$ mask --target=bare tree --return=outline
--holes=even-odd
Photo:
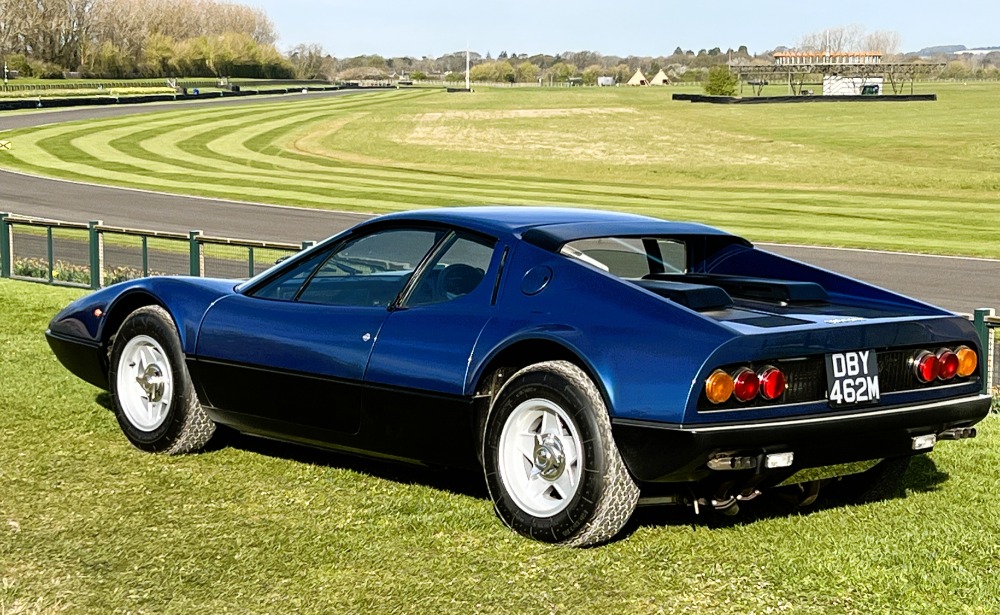
[[[870,51],[878,52],[885,56],[890,56],[897,55],[900,50],[900,43],[901,37],[897,31],[872,31],[865,36],[864,42],[865,50]]]
[[[864,28],[857,24],[848,25],[835,27],[804,35],[798,45],[799,50],[811,52],[829,52],[862,51],[865,35]]]
[[[294,68],[296,77],[302,79],[330,79],[336,72],[335,60],[324,49],[321,44],[312,44],[300,44],[290,50],[288,56]]]

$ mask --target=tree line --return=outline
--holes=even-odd
[[[376,54],[337,59],[318,44],[299,44],[283,54],[276,50],[277,30],[264,11],[225,0],[0,0],[0,59],[23,76],[58,78],[71,71],[85,77],[118,78],[141,77],[240,77],[351,80],[402,78],[464,82],[467,53],[458,51],[437,57],[384,57]],[[532,54],[501,51],[497,54],[470,52],[473,81],[508,83],[563,83],[572,78],[591,86],[601,77],[611,77],[624,84],[638,68],[649,78],[662,69],[672,82],[702,82],[708,78],[709,69],[731,63],[771,64],[774,52],[790,50],[784,47],[752,55],[745,44],[734,48],[675,49],[667,56],[614,56],[586,50],[556,54]],[[914,55],[899,55],[900,34],[889,31],[866,32],[862,27],[851,24],[804,35],[793,49],[800,51],[878,51],[891,61],[921,61]],[[1000,53],[980,57],[942,56],[951,62],[942,76],[954,78],[1000,78]]]
[[[502,51],[495,57],[490,53],[470,52],[470,76],[473,81],[537,83],[563,82],[569,78],[580,78],[586,84],[595,84],[599,76],[613,76],[620,82],[627,81],[637,69],[652,76],[662,68],[673,79],[683,81],[698,81],[709,68],[735,59],[754,60],[745,45],[735,49],[702,49],[698,51],[678,49],[668,56],[627,56],[603,55],[594,51],[579,51],[556,54],[524,54]],[[416,80],[464,81],[465,76],[466,52],[458,51],[437,57],[385,57],[377,55],[366,55],[348,58],[337,58],[329,54],[318,44],[301,44],[289,50],[289,58],[299,78],[345,79],[379,79],[404,75]],[[771,61],[771,55],[756,56],[761,61]]]
[[[220,0],[0,0],[0,59],[10,68],[27,77],[62,77],[67,70],[85,77],[123,78],[128,77],[199,76],[236,76],[270,78],[289,78],[294,72],[291,63],[274,46],[278,34],[273,23],[263,10]]]

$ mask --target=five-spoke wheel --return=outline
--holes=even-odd
[[[116,381],[119,401],[123,411],[131,424],[141,431],[150,432],[160,427],[166,419],[173,396],[174,379],[173,372],[164,350],[156,340],[146,335],[139,335],[129,340],[122,351]]]
[[[563,409],[548,399],[537,398],[524,401],[511,412],[503,428],[500,441],[501,459],[500,471],[503,482],[512,498],[520,508],[538,517],[550,517],[562,511],[570,504],[580,484],[582,465],[579,453],[583,446],[576,426]]]
[[[109,378],[114,409],[121,429],[132,444],[145,451],[178,454],[197,451],[208,442],[215,430],[215,425],[201,408],[186,368],[177,329],[168,312],[159,306],[148,306],[136,310],[127,317],[115,335],[111,350]]]
[[[487,484],[498,515],[507,525],[522,534],[540,540],[574,546],[589,546],[609,540],[623,528],[636,506],[639,490],[626,468],[613,439],[609,416],[602,396],[590,378],[576,365],[563,361],[549,361],[524,368],[512,376],[497,395],[487,416],[483,440],[483,459]]]

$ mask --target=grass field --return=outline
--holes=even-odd
[[[402,467],[236,437],[204,454],[174,458],[139,453],[121,437],[105,396],[59,367],[41,336],[48,318],[81,292],[3,280],[0,288],[0,514],[0,613],[446,612],[739,613],[995,613],[1000,611],[1000,518],[995,509],[1000,493],[1000,434],[997,415],[988,418],[977,440],[942,444],[929,458],[919,458],[906,478],[906,497],[856,507],[830,502],[807,513],[791,511],[776,502],[756,501],[739,518],[697,518],[689,510],[641,509],[621,540],[590,551],[555,548],[516,537],[494,517],[479,476]]]
[[[1000,85],[935,84],[938,102],[860,104],[856,103],[738,106],[696,105],[668,100],[673,88],[488,89],[469,95],[430,90],[397,91],[261,105],[174,111],[0,133],[15,146],[0,157],[0,165],[37,174],[171,192],[314,207],[379,212],[442,205],[492,203],[571,205],[618,209],[718,225],[756,240],[1000,257]]]

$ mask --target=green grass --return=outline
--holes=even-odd
[[[573,550],[537,544],[510,533],[494,516],[478,476],[408,468],[239,438],[203,454],[173,458],[138,453],[120,434],[104,394],[61,369],[41,338],[47,319],[81,292],[21,282],[0,281],[0,562],[0,613],[440,612],[809,613],[991,613],[1000,612],[1000,518],[994,509],[1000,494],[998,417],[990,416],[976,440],[943,444],[910,469],[906,497],[860,506],[825,505],[805,515],[762,500],[746,506],[745,516],[711,521],[681,510],[641,510],[623,539],[598,549]]]
[[[1000,84],[935,84],[939,102],[719,106],[670,101],[674,88],[495,88],[468,94],[448,94],[439,90],[396,91],[248,106],[175,111],[3,132],[15,147],[0,156],[0,164],[23,171],[78,180],[188,194],[326,208],[382,212],[430,206],[490,203],[565,205],[617,209],[717,225],[755,240],[1000,257],[1000,139]]]

